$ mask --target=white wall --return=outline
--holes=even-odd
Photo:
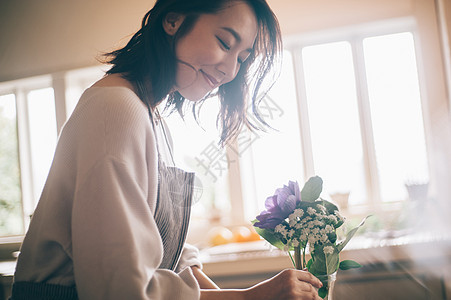
[[[109,51],[126,42],[127,38],[139,28],[141,17],[153,6],[154,0],[133,0],[129,1],[117,0],[78,0],[74,1],[56,0],[1,0],[0,5],[0,82],[14,79],[90,66],[97,64],[96,58],[100,53]],[[298,33],[371,21],[378,19],[400,17],[414,13],[418,2],[435,3],[433,0],[284,0],[267,0],[279,18],[284,36]],[[445,2],[449,17],[449,0],[439,0]]]
[[[126,42],[128,36],[138,29],[143,15],[153,6],[154,0],[136,0],[130,1],[112,0],[0,0],[0,82],[19,78],[96,65],[96,58],[100,53],[112,50],[122,43]]]
[[[369,22],[380,19],[402,17],[412,13],[412,0],[406,0],[314,0],[267,0],[279,18],[283,32],[288,35],[315,30],[319,30],[327,28],[346,26],[354,24]]]

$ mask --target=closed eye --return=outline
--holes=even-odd
[[[225,42],[220,38],[216,36],[216,37],[220,44],[224,49],[228,51],[229,50],[232,48]]]

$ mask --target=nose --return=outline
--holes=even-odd
[[[234,79],[238,72],[240,66],[238,62],[238,58],[236,55],[228,54],[230,55],[226,55],[219,65],[217,67],[218,71],[222,73],[224,77],[223,82],[224,83],[228,82]]]

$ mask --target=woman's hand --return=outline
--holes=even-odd
[[[286,269],[272,278],[262,282],[250,288],[245,291],[245,299],[258,299],[262,300],[267,299],[296,299],[321,300],[315,288],[320,288],[323,284],[313,275],[306,271],[290,269]]]
[[[261,300],[277,300],[281,299],[286,300],[322,300],[318,295],[316,288],[320,288],[322,285],[318,279],[310,273],[305,271],[290,269],[286,269],[272,278],[262,282],[250,288],[242,290],[238,289],[215,289],[201,290],[201,300],[252,300],[256,299]]]
[[[192,266],[191,269],[193,273],[193,274],[198,282],[201,289],[219,289],[219,287],[203,272],[200,268],[196,266]]]

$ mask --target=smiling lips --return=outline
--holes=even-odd
[[[206,81],[210,86],[213,89],[217,86],[219,82],[213,77],[206,73],[202,70],[200,70]]]

